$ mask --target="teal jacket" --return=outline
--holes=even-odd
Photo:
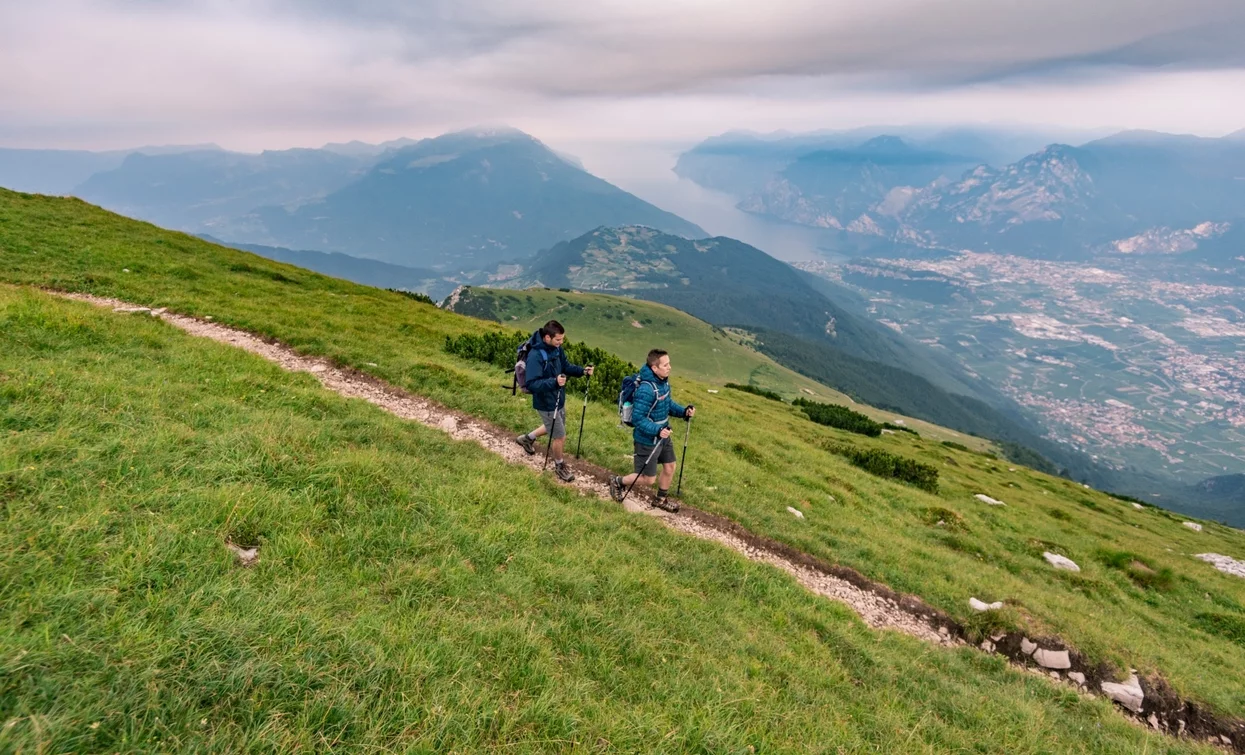
[[[633,414],[633,442],[650,447],[656,445],[659,432],[668,425],[670,416],[686,418],[686,408],[673,400],[668,380],[659,378],[653,373],[649,366],[645,365],[639,373],[639,383],[632,398]]]

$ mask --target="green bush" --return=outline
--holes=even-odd
[[[864,449],[844,444],[834,444],[827,449],[846,458],[854,465],[876,476],[898,480],[932,493],[937,493],[939,472],[935,467],[880,449]]]
[[[876,437],[880,436],[883,425],[874,421],[867,416],[843,406],[809,401],[798,397],[792,404],[800,407],[810,419],[816,423],[871,437]]]
[[[899,432],[903,432],[911,434],[917,437],[920,437],[919,433],[914,429],[901,425],[894,424],[894,423],[887,422],[882,424],[883,428]]]
[[[955,441],[944,440],[940,443],[944,446],[965,452],[972,452],[970,448],[963,444]]]
[[[744,392],[760,396],[774,401],[783,402],[783,398],[776,392],[750,385],[744,385],[733,383],[726,383],[724,387],[730,389]]]
[[[566,341],[563,348],[570,363],[582,365],[595,365],[595,370],[588,387],[589,400],[615,403],[624,377],[638,372],[638,368],[607,351],[578,342]],[[446,337],[445,351],[460,357],[487,363],[506,370],[513,370],[517,348],[531,335],[518,331],[509,333],[495,332]],[[576,385],[568,383],[568,393],[575,394],[583,389],[582,383]]]
[[[430,297],[423,293],[391,288],[387,290],[418,302],[434,306],[436,306],[436,302]]]

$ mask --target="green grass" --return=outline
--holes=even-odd
[[[0,588],[0,751],[21,752],[382,750],[424,752],[666,751],[671,752],[972,750],[982,743],[1018,752],[1194,751],[1124,723],[1103,701],[1086,701],[971,650],[931,652],[915,639],[865,629],[847,609],[807,594],[784,575],[569,490],[438,432],[327,393],[308,375],[293,375],[239,350],[186,336],[165,324],[0,286],[0,431],[3,435]],[[261,545],[259,564],[243,569],[222,546],[228,538]]]
[[[4,443],[0,469],[7,562],[0,604],[27,593],[40,597],[6,622],[0,679],[25,679],[6,715],[80,716],[107,712],[113,682],[161,710],[138,718],[147,743],[173,700],[146,688],[185,673],[191,690],[215,673],[236,685],[262,678],[265,688],[228,687],[247,700],[248,724],[230,723],[230,735],[291,737],[257,742],[304,742],[311,688],[358,697],[345,710],[379,707],[367,732],[349,731],[351,742],[404,742],[387,715],[428,721],[436,705],[452,739],[436,740],[412,723],[411,741],[433,749],[487,747],[522,736],[558,739],[577,723],[624,749],[731,749],[721,741],[687,739],[688,732],[717,731],[741,748],[745,730],[768,727],[763,749],[799,749],[795,742],[834,742],[849,750],[973,749],[967,731],[991,749],[1136,751],[1142,735],[1108,717],[1081,729],[1080,706],[1039,680],[1021,680],[984,654],[932,650],[892,635],[864,633],[841,609],[806,598],[785,579],[592,502],[574,499],[478,453],[315,390],[310,381],[243,364],[226,349],[163,335],[159,322],[76,309],[76,319],[109,323],[117,336],[163,343],[114,365],[99,330],[58,315],[37,328],[4,327]],[[682,492],[688,503],[908,592],[966,621],[968,597],[1009,601],[1018,625],[1035,634],[1056,633],[1092,657],[1168,677],[1177,691],[1230,715],[1245,713],[1245,648],[1222,630],[1245,622],[1245,583],[1191,557],[1209,551],[1245,558],[1245,535],[1210,522],[1197,534],[1162,509],[1144,509],[1057,478],[905,433],[870,439],[811,423],[795,408],[739,392],[707,394],[705,384],[680,378],[676,362],[675,396],[698,405]],[[390,293],[338,281],[109,215],[78,201],[0,193],[0,280],[96,293],[194,314],[268,335],[519,431],[533,424],[530,407],[500,389],[503,373],[442,352],[445,336],[494,328]],[[491,693],[471,664],[452,682],[440,676],[472,654],[434,639],[470,628],[473,613],[540,638],[544,694],[525,699],[545,716],[524,733],[490,734],[482,714],[513,691]],[[615,602],[591,619],[544,613],[533,592],[502,593],[480,582],[510,553],[468,557],[477,572],[452,564],[485,548],[492,526],[529,533],[512,551],[554,561],[532,583],[567,592],[565,611],[596,594]],[[588,637],[606,631],[612,647],[628,647],[649,632],[668,640],[644,647],[698,648],[665,678],[654,660],[619,694],[549,670],[597,656],[600,679],[627,676],[631,657],[587,649]],[[824,449],[835,442],[883,450],[939,468],[939,494],[877,479]],[[584,455],[621,471],[630,443],[609,405],[589,410]],[[435,629],[424,633],[381,596],[387,573],[409,568],[409,594],[438,596]],[[239,520],[266,539],[260,566],[235,573],[219,544]],[[19,639],[73,665],[105,664],[73,693],[56,693],[75,678],[61,666],[30,666],[7,647]],[[1094,556],[1102,549],[1137,554],[1153,572],[1171,569],[1168,589],[1149,589]],[[137,385],[175,384],[182,374],[212,379],[133,408],[127,398]],[[63,630],[124,598],[137,601],[122,618],[102,612],[89,636]],[[233,631],[284,639],[280,655],[254,655],[263,645],[235,645]],[[1041,559],[1042,548],[1063,553],[1081,564],[1081,574],[1052,571]],[[193,552],[216,554],[212,574],[190,580]],[[960,516],[954,532],[928,524],[932,508]],[[672,735],[666,704],[695,701]],[[382,525],[421,517],[433,523],[415,533]],[[216,370],[194,368],[195,355],[219,353]],[[101,512],[144,505],[112,526]],[[972,499],[977,492],[1003,499],[1008,507],[989,507]],[[672,692],[657,703],[642,688],[653,683]],[[632,620],[644,627],[614,638],[612,627]],[[770,696],[746,697],[747,684],[765,682]],[[77,363],[70,360],[65,338],[82,339]],[[18,402],[13,393],[32,380],[40,389]],[[757,597],[756,587],[783,591],[781,600]],[[35,737],[29,721],[7,736]],[[237,414],[218,422],[203,406]],[[318,722],[352,719],[322,710]],[[661,599],[632,596],[647,584]],[[1179,745],[1149,740],[1151,751]],[[183,629],[206,620],[213,631]]]

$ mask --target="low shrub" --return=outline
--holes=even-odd
[[[907,483],[932,493],[937,493],[939,472],[935,467],[880,449],[864,449],[845,444],[835,444],[828,448],[831,452],[846,458],[854,465],[874,475]]]
[[[730,389],[748,393],[766,398],[778,402],[783,402],[783,398],[775,392],[750,385],[744,385],[733,383],[726,383],[724,387]]]
[[[602,349],[567,340],[563,346],[568,359],[575,364],[596,366],[588,388],[589,400],[611,403],[616,402],[623,378],[639,371],[637,367]],[[518,331],[506,332],[490,332],[479,334],[465,334],[457,337],[447,336],[444,348],[447,352],[464,358],[487,363],[508,371],[513,370],[517,348],[531,335]],[[583,388],[569,388],[574,392]]]
[[[828,426],[871,437],[880,437],[883,425],[858,412],[841,405],[813,402],[799,397],[792,403],[802,409],[811,421]]]
[[[434,306],[436,306],[436,302],[430,297],[423,293],[391,288],[387,290],[418,302]]]
[[[890,430],[908,433],[917,437],[920,437],[919,433],[914,429],[901,425],[888,422],[882,424],[882,428]]]
[[[926,526],[939,528],[954,532],[967,532],[968,528],[962,516],[957,512],[942,507],[929,507],[921,510],[921,520]]]

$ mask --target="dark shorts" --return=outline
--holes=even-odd
[[[634,442],[634,472],[649,478],[657,475],[658,464],[670,464],[676,461],[675,453],[672,440],[667,438],[659,441],[660,450],[653,454],[654,447]],[[648,457],[652,454],[651,461]]]

